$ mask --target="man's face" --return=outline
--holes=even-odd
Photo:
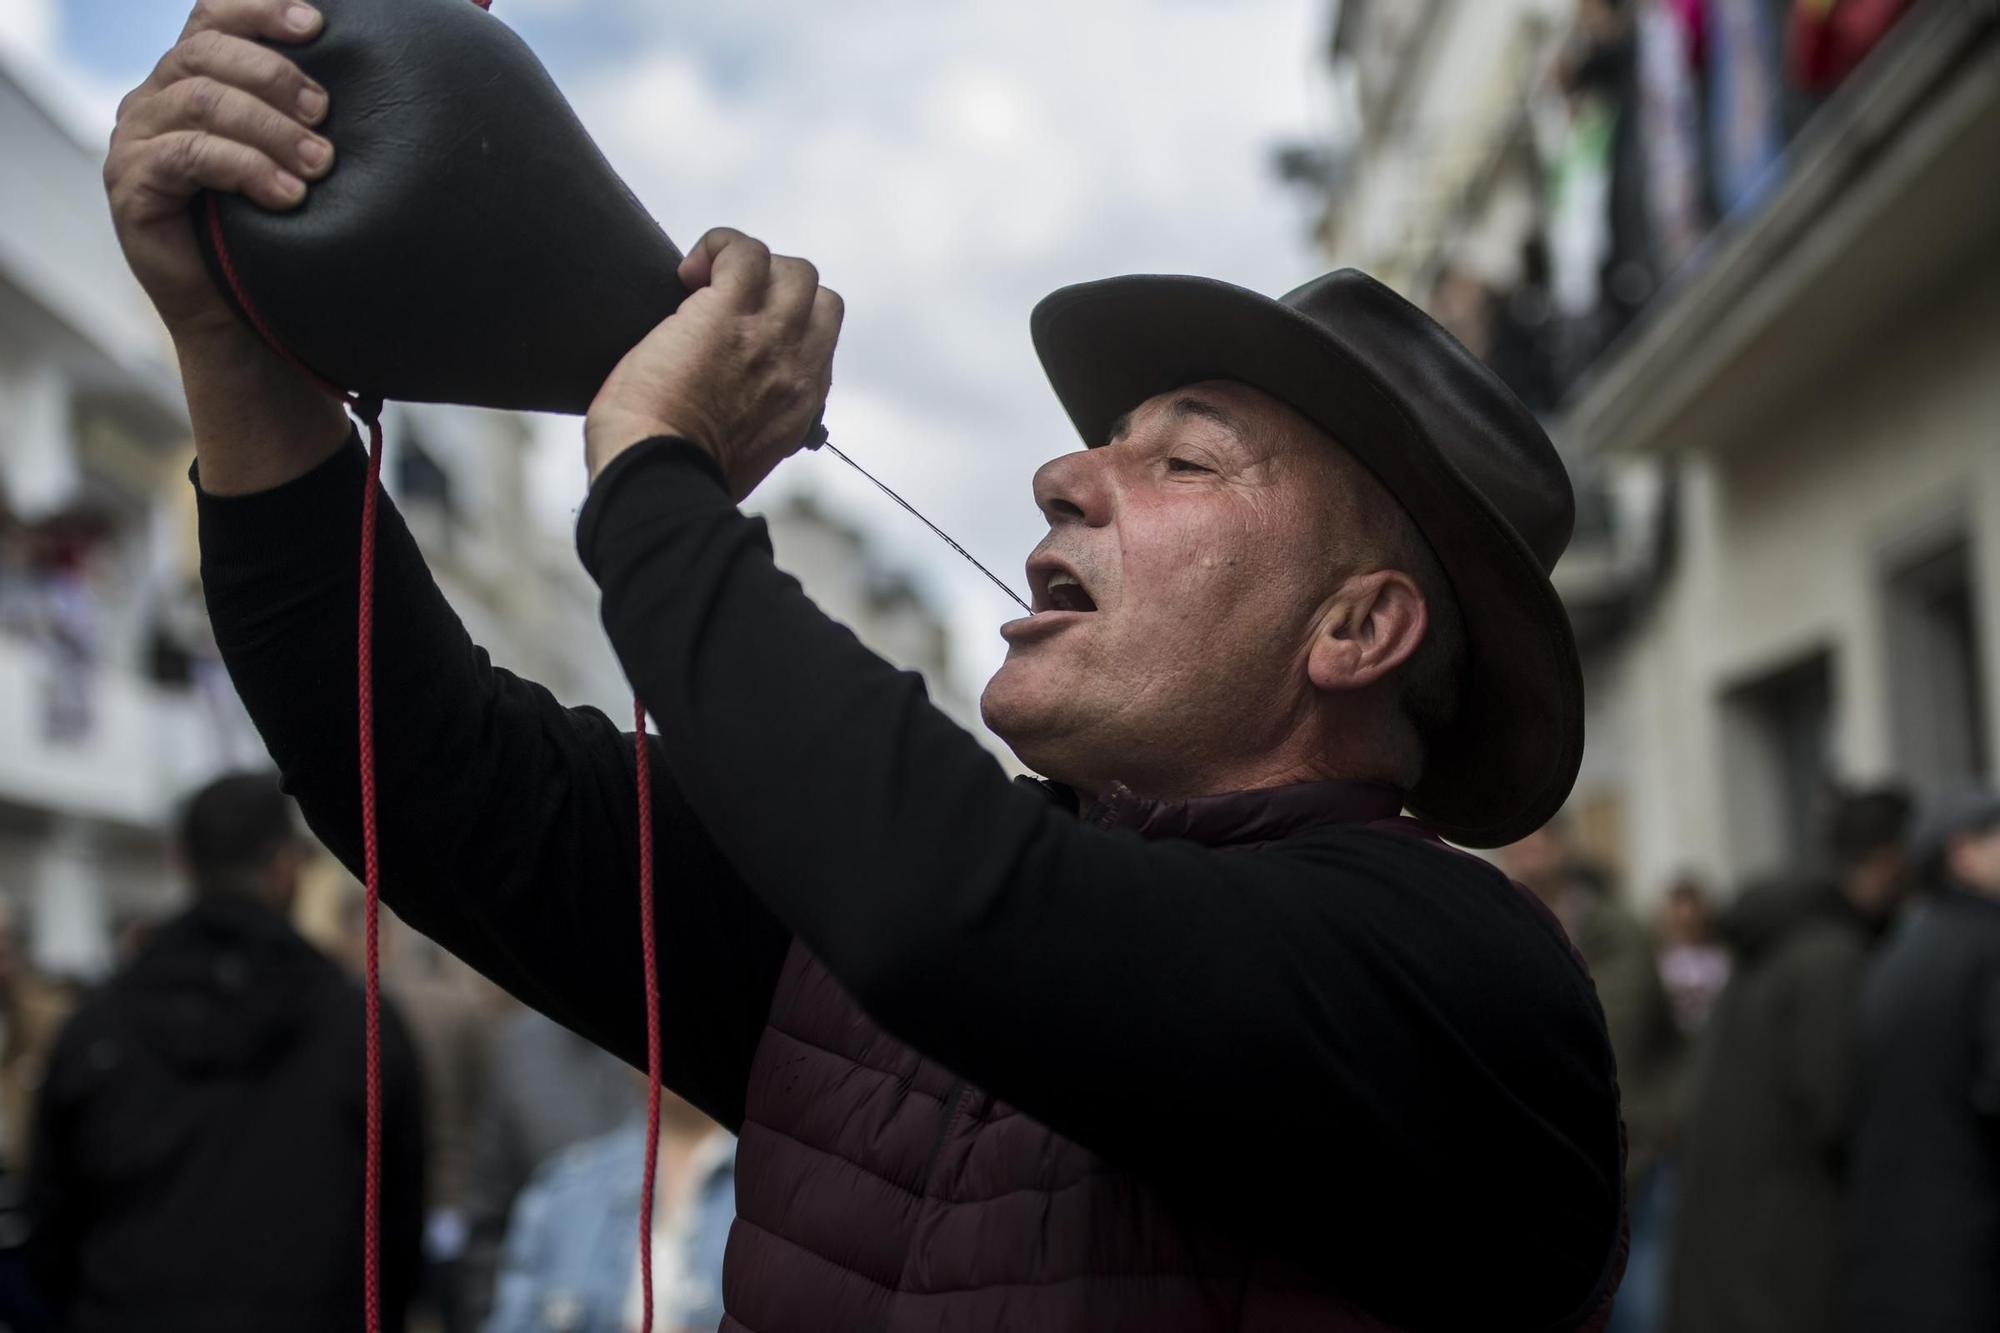
[[[1693,892],[1676,892],[1668,898],[1663,914],[1662,933],[1669,943],[1680,945],[1698,944],[1706,941],[1710,933],[1710,918],[1705,898]]]
[[[1848,875],[1846,887],[1849,898],[1867,914],[1885,916],[1893,912],[1911,888],[1913,869],[1904,848],[1899,844],[1876,848],[1853,866]]]
[[[2000,895],[2000,824],[1988,828],[1958,835],[1952,842],[1949,853],[1952,876],[1964,886],[1988,895]]]
[[[1120,780],[1146,795],[1173,796],[1266,780],[1254,778],[1256,757],[1276,752],[1315,706],[1305,670],[1306,652],[1338,578],[1343,520],[1368,475],[1322,431],[1277,400],[1237,382],[1208,381],[1154,397],[1134,410],[1108,445],[1053,459],[1035,475],[1034,494],[1051,527],[1026,564],[1036,614],[1002,627],[1010,651],[981,699],[984,719],[1034,770],[1092,792]]]

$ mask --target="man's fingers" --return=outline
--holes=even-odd
[[[319,11],[302,0],[198,0],[183,29],[182,39],[199,32],[212,30],[250,37],[262,37],[283,41],[303,41],[318,33],[323,21]]]
[[[741,312],[760,309],[765,302],[772,266],[771,252],[763,242],[739,234],[715,252],[709,285],[726,298],[731,306]]]
[[[730,228],[713,228],[704,234],[690,250],[679,265],[677,273],[684,285],[693,291],[710,283],[712,266],[716,253],[733,239],[745,239],[742,233]]]
[[[285,26],[285,5],[276,0],[204,0],[190,20],[191,33],[162,59],[148,82],[123,101],[105,170],[115,212],[143,214],[160,200],[182,201],[203,187],[243,193],[268,208],[285,210],[304,198],[304,181],[326,174],[334,157],[331,142],[307,127],[326,114],[326,93],[290,60],[242,35]],[[318,11],[310,11],[310,27],[317,29]]]
[[[831,364],[844,316],[844,300],[830,288],[819,287],[813,300],[806,332],[802,345],[804,352],[823,367],[821,393],[830,382]]]
[[[146,139],[185,131],[194,131],[250,147],[301,178],[314,179],[331,166],[332,143],[252,94],[203,75],[175,82],[136,113],[134,131]]]
[[[771,259],[769,284],[763,308],[791,328],[804,327],[808,322],[820,287],[818,269],[807,260],[788,256],[778,256]]]
[[[731,228],[715,228],[704,235],[680,266],[679,277],[692,290],[712,286],[729,306],[739,311],[757,310],[763,305],[771,269],[771,253],[764,243]]]
[[[196,130],[176,130],[119,150],[133,154],[131,162],[118,164],[118,186],[111,203],[115,212],[141,204],[145,195],[183,201],[201,189],[243,193],[265,207],[285,211],[304,199],[305,182],[266,154],[245,144]]]
[[[243,88],[306,123],[315,123],[325,114],[325,92],[288,59],[249,40],[260,37],[299,42],[317,34],[323,22],[318,10],[297,0],[201,0],[189,17],[179,41],[163,55],[145,81],[122,98],[116,113],[120,124],[173,84],[193,75],[208,75],[223,83]]]
[[[241,36],[210,29],[182,41],[162,59],[154,74],[156,90],[164,93],[183,80],[204,77],[248,93],[301,124],[312,125],[323,119],[328,103],[326,90],[283,54]]]

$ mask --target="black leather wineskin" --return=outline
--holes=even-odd
[[[276,45],[329,90],[329,114],[320,129],[335,145],[334,167],[292,212],[271,212],[237,194],[213,195],[222,239],[245,297],[278,340],[331,384],[365,397],[582,413],[619,358],[680,304],[686,293],[675,274],[682,255],[607,162],[539,61],[512,29],[468,0],[316,0],[326,17],[321,34],[304,45]],[[202,196],[195,200],[197,232],[211,270],[221,278]]]

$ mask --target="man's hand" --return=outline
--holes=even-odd
[[[764,243],[727,228],[707,232],[682,262],[678,275],[691,294],[676,311],[625,356],[600,389],[585,423],[587,462],[592,480],[619,452],[656,435],[680,435],[712,453],[729,480],[732,497],[740,502],[779,462],[802,446],[823,408],[830,384],[832,358],[843,314],[841,297],[820,285],[815,267],[801,259],[772,255]]]
[[[320,31],[318,11],[296,0],[200,0],[177,42],[146,80],[121,101],[103,172],[116,233],[128,262],[175,342],[192,416],[203,488],[216,494],[272,487],[308,469],[344,440],[347,428],[333,399],[268,348],[238,319],[209,277],[198,251],[190,200],[201,189],[242,193],[269,210],[286,211],[304,200],[308,183],[332,168],[332,143],[311,129],[327,115],[328,93],[286,57],[252,40],[304,41]]]
[[[161,59],[149,78],[121,101],[103,173],[119,240],[134,273],[175,337],[208,335],[238,323],[204,270],[195,239],[188,202],[201,189],[241,192],[274,212],[288,210],[304,200],[307,182],[330,168],[333,145],[311,129],[327,113],[327,93],[287,58],[251,39],[301,40],[318,33],[322,20],[316,9],[286,0],[203,0],[193,11],[177,44]]]

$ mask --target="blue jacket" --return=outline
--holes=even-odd
[[[486,1333],[626,1333],[624,1315],[637,1261],[637,1225],[644,1154],[644,1121],[634,1121],[612,1133],[572,1147],[545,1163],[515,1204]],[[734,1139],[695,1184],[686,1229],[685,1281],[673,1289],[656,1289],[655,1329],[714,1328],[722,1317],[720,1278],[725,1241],[735,1214]],[[663,1260],[655,1246],[656,1273]]]

